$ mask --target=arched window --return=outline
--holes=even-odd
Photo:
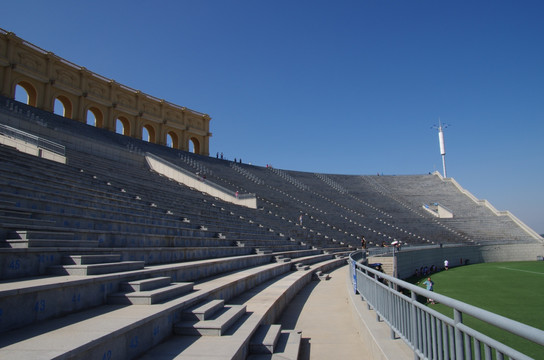
[[[200,152],[200,145],[198,139],[197,139],[193,137],[189,141],[189,152],[196,153],[194,154],[199,154]]]
[[[89,110],[87,112],[87,116],[86,120],[87,125],[96,126],[96,118],[93,112]]]
[[[177,135],[173,132],[168,132],[167,134],[166,143],[168,147],[175,148],[175,149],[179,148],[179,141]]]
[[[142,130],[142,140],[149,142],[150,140],[150,136],[148,131],[146,127],[145,126]]]
[[[142,140],[147,141],[152,143],[156,143],[155,133],[155,129],[150,125],[144,125],[143,129],[142,130]]]
[[[31,83],[25,81],[21,81],[16,85],[15,92],[15,100],[22,102],[35,107],[37,106],[37,91]]]
[[[92,107],[88,109],[86,119],[86,124],[100,128],[104,127],[103,126],[103,117],[102,113],[99,109],[95,107]]]
[[[116,121],[116,133],[128,136],[130,133],[130,124],[128,120],[124,117],[118,117]]]
[[[54,113],[61,116],[65,116],[65,108],[62,102],[57,98],[56,98],[54,102]]]
[[[66,97],[61,95],[56,98],[55,97],[54,106],[54,113],[61,116],[68,118],[72,118],[72,105],[70,100]]]

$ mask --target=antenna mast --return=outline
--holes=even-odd
[[[433,126],[433,128],[438,129],[439,144],[440,148],[440,152],[442,157],[443,169],[443,174],[444,178],[447,178],[446,166],[445,155],[446,155],[445,146],[444,136],[443,129],[444,129],[449,126],[446,124],[441,124],[440,117],[438,127],[437,126]]]

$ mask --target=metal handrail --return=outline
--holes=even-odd
[[[501,359],[506,356],[512,359],[528,360],[532,358],[479,332],[463,323],[463,314],[469,315],[482,321],[540,345],[544,345],[544,331],[437,293],[432,292],[383,273],[361,264],[361,250],[350,254],[350,275],[353,280],[354,288],[374,311],[392,328],[392,336],[396,335],[403,339],[412,349],[416,359],[480,359],[481,354],[486,360]],[[448,317],[417,301],[417,295],[432,299],[453,309],[453,319]],[[401,288],[411,291],[411,297],[396,290]]]

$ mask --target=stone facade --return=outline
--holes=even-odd
[[[173,148],[187,151],[191,141],[196,154],[209,155],[209,123],[211,119],[208,115],[156,98],[101,76],[42,49],[18,37],[14,34],[0,29],[0,95],[14,99],[17,85],[25,89],[28,95],[28,104],[46,111],[53,112],[56,99],[64,105],[64,116],[86,124],[89,111],[95,116],[95,126],[116,132],[116,121],[122,122],[124,135],[142,140],[143,129],[147,130],[150,142],[163,145],[167,145],[167,135],[171,138]]]

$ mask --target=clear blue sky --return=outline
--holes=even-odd
[[[356,174],[420,174],[442,169],[437,132],[430,128],[440,120],[450,126],[445,130],[448,174],[479,198],[489,200],[498,210],[509,210],[538,232],[544,234],[544,1],[447,1],[425,0],[291,1],[282,0],[74,1],[16,1],[5,1],[0,7],[0,26],[22,38],[90,70],[151,95],[211,115],[210,153],[223,152],[226,156],[259,165],[271,164],[278,168],[327,173]]]

